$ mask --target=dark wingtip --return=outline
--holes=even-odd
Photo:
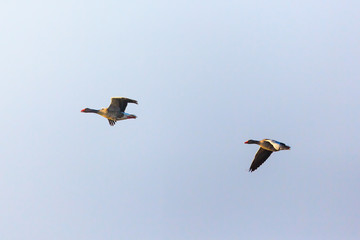
[[[138,104],[138,101],[137,100],[129,99],[129,101],[128,102],[136,104]]]

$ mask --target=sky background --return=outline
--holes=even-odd
[[[9,240],[35,239],[40,240],[116,240],[165,240],[308,239],[360,239],[360,154],[359,150],[360,32],[360,1],[286,1],[282,0],[226,1],[141,1],[36,1],[2,1],[0,5],[0,98],[1,102],[0,175],[0,239]],[[138,100],[139,105],[129,104],[126,112],[138,115],[138,119],[119,122],[111,128],[106,119],[96,115],[79,113],[81,109],[107,107],[112,96],[124,96]],[[291,150],[274,154],[254,173],[247,171],[259,146],[243,144],[247,139],[273,138],[292,146]]]

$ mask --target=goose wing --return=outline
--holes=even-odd
[[[119,111],[124,112],[126,108],[128,103],[133,103],[137,104],[139,103],[135,100],[123,97],[115,97],[111,98],[111,103],[108,108],[109,111]]]
[[[273,151],[269,151],[260,147],[257,153],[256,154],[254,159],[251,165],[249,170],[250,172],[254,171],[268,159],[272,152]]]

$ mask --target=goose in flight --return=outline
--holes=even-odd
[[[116,121],[128,119],[135,119],[136,115],[125,113],[125,109],[126,109],[128,103],[133,103],[138,104],[138,101],[123,97],[114,97],[112,98],[111,99],[111,103],[108,108],[103,108],[99,110],[92,109],[88,108],[81,110],[81,112],[88,113],[95,113],[100,115],[108,119],[110,125],[113,126],[115,125]]]
[[[273,152],[283,150],[289,150],[291,146],[288,146],[283,143],[274,140],[268,139],[264,139],[260,141],[254,140],[249,140],[244,143],[247,144],[255,144],[260,145],[260,147],[256,154],[254,159],[250,167],[249,171],[251,172],[256,170],[259,166],[265,162],[272,153]]]

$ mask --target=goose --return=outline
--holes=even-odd
[[[95,113],[100,115],[108,119],[110,126],[114,126],[116,122],[116,121],[128,119],[133,119],[137,118],[137,116],[132,114],[125,113],[125,109],[126,109],[128,103],[133,103],[137,104],[139,103],[135,100],[123,97],[112,97],[111,99],[111,103],[108,108],[103,108],[99,110],[92,109],[88,108],[82,109],[81,112],[88,113]]]
[[[260,141],[254,140],[249,140],[244,143],[247,144],[255,144],[260,145],[260,147],[256,154],[254,159],[249,169],[250,173],[256,170],[259,166],[265,162],[272,153],[277,151],[284,150],[289,150],[290,146],[285,145],[284,143],[269,139],[264,139]]]

